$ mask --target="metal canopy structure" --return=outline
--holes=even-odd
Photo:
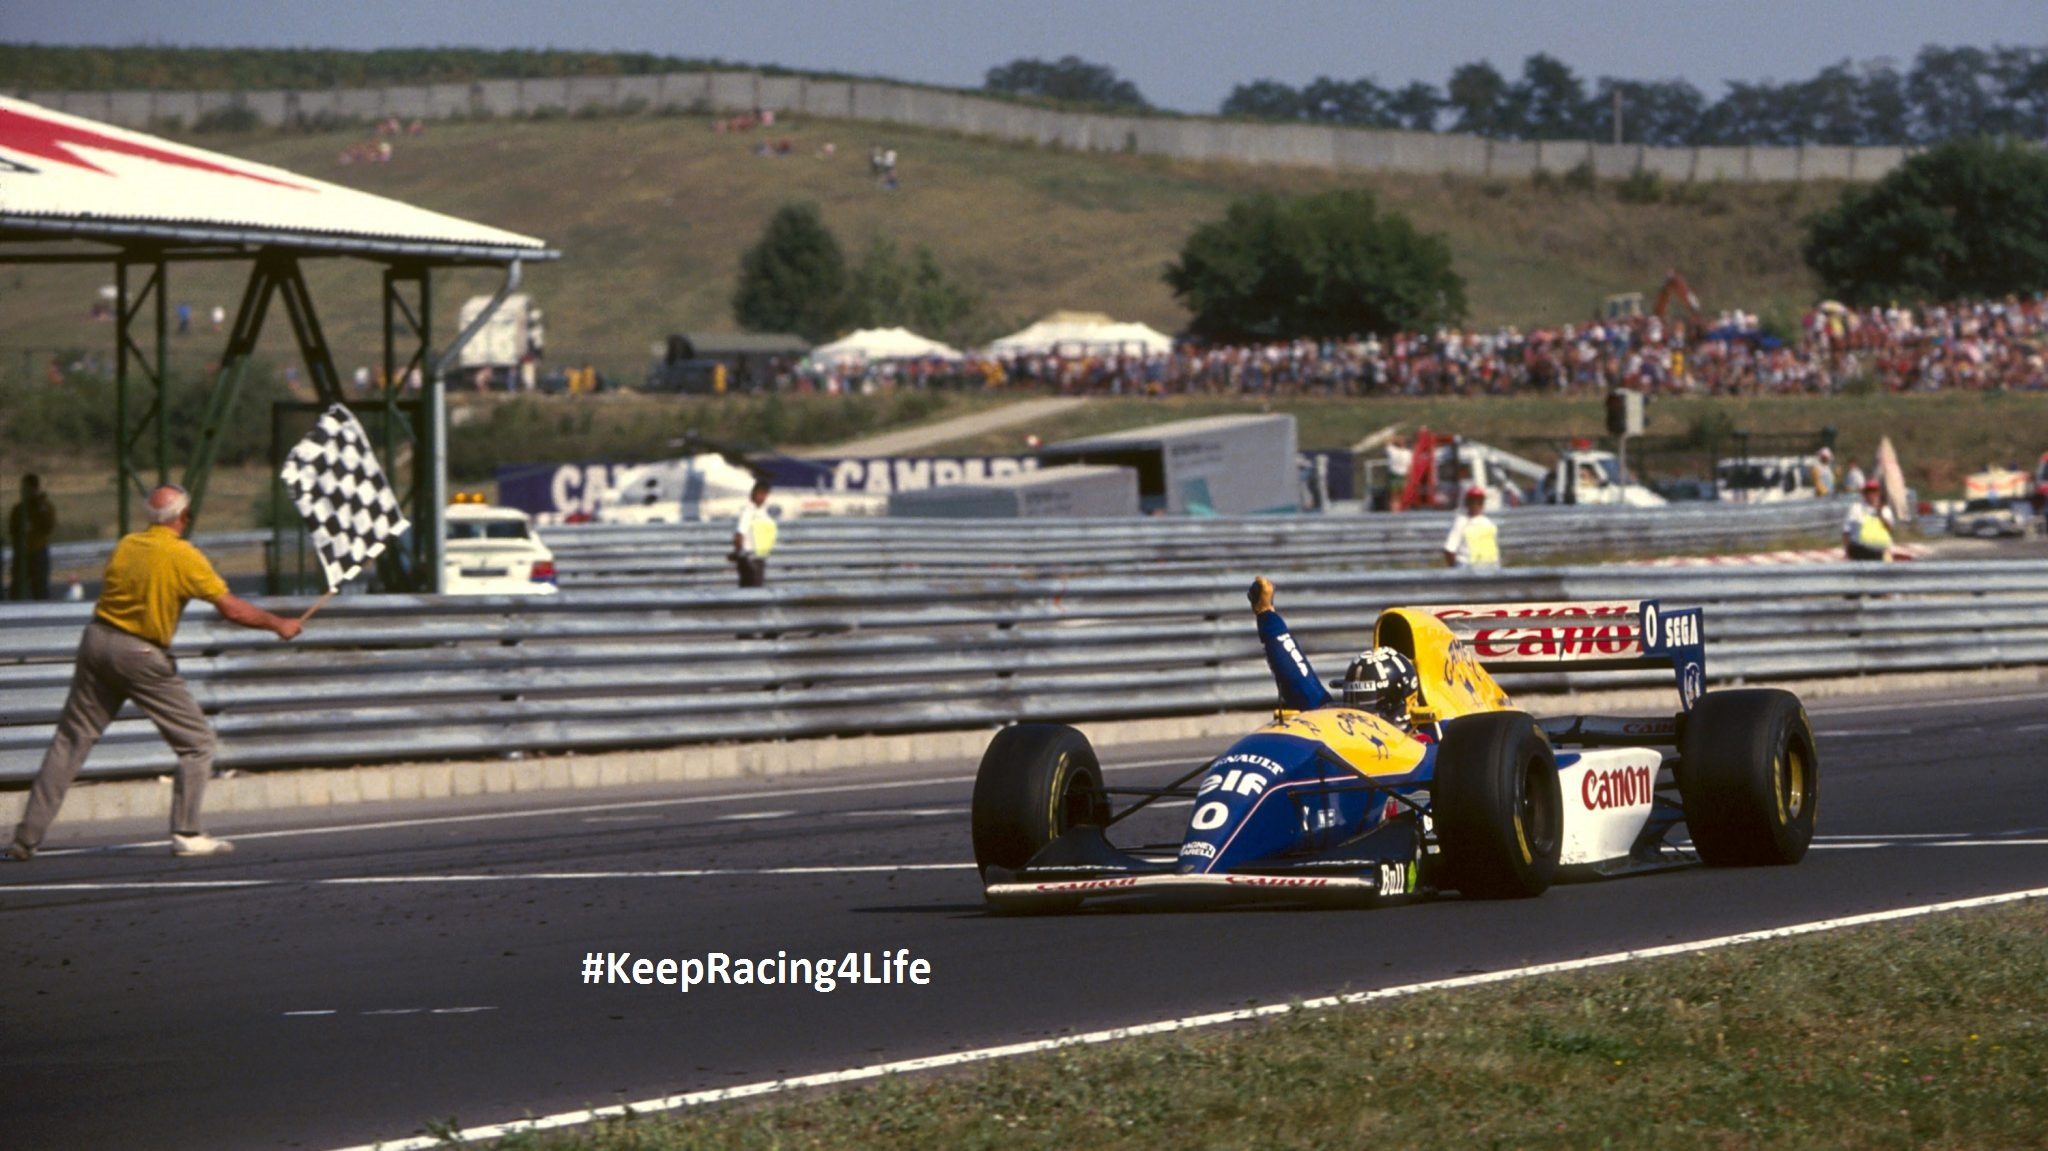
[[[542,241],[240,159],[0,97],[0,264],[110,263],[116,272],[116,415],[120,531],[130,531],[132,502],[155,484],[172,482],[168,387],[168,269],[173,263],[247,260],[252,268],[208,394],[204,418],[178,481],[190,491],[196,518],[225,425],[273,304],[281,300],[319,406],[343,403],[379,438],[414,526],[412,546],[385,570],[385,584],[436,591],[445,496],[445,418],[440,369],[517,285],[523,263],[559,257]],[[357,258],[383,265],[383,377],[375,395],[345,396],[301,264],[317,258]],[[431,272],[457,267],[502,267],[507,277],[491,307],[436,357],[433,346]],[[405,478],[394,473],[400,445],[410,445],[413,464]],[[422,382],[426,403],[404,398],[407,380]]]

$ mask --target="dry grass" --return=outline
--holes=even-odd
[[[1811,302],[1812,284],[1797,255],[1798,217],[1832,200],[1831,187],[1706,185],[1649,205],[1623,204],[1608,188],[1593,194],[1521,181],[1349,174],[1064,152],[864,123],[803,121],[755,134],[715,135],[703,116],[642,117],[436,124],[421,138],[400,138],[393,164],[340,166],[336,158],[353,134],[204,136],[198,144],[546,239],[565,253],[562,262],[530,268],[527,284],[549,313],[551,357],[637,378],[653,342],[670,330],[732,330],[729,304],[739,256],[782,202],[813,199],[850,252],[878,234],[935,248],[943,264],[986,298],[985,336],[1059,308],[1098,309],[1174,331],[1186,320],[1159,277],[1189,232],[1243,194],[1365,186],[1452,244],[1478,323],[1582,319],[1611,291],[1655,291],[1669,267],[1683,268],[1708,305],[1787,310]],[[93,288],[112,276],[98,268],[9,268],[0,284],[10,316],[0,347],[0,371],[20,371],[22,348],[112,349],[110,326],[85,319]],[[344,372],[377,361],[378,274],[372,265],[329,260],[313,273],[316,295]],[[171,301],[233,307],[244,269],[199,265],[174,269]],[[436,326],[445,341],[462,298],[496,286],[490,272],[438,276]],[[867,179],[866,151],[881,142],[901,153],[902,190],[886,194]],[[208,332],[172,341],[178,362],[198,367],[222,342]],[[284,323],[272,324],[267,349],[279,364],[292,357]],[[789,157],[754,156],[756,142],[786,135],[795,146]]]

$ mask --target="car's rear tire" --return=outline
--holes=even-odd
[[[1475,898],[1525,898],[1541,894],[1554,879],[1562,844],[1562,801],[1554,755],[1546,736],[1526,713],[1494,711],[1446,721],[1430,789],[1432,816],[1445,871],[1442,884]]]
[[[997,733],[981,760],[973,793],[971,821],[975,861],[984,875],[991,866],[1016,870],[1066,830],[1078,826],[1107,824],[1110,813],[1098,760],[1086,736],[1069,726],[1052,724],[1016,724]]]
[[[1797,696],[1779,689],[1744,689],[1706,693],[1687,716],[1676,773],[1692,843],[1704,861],[1715,866],[1785,865],[1799,862],[1808,850],[1816,826],[1819,764],[1810,723]]]

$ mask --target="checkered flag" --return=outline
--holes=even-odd
[[[332,592],[357,574],[410,526],[360,424],[346,407],[336,403],[322,415],[313,430],[290,450],[280,476],[311,532],[314,548]]]

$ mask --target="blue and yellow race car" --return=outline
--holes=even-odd
[[[1456,891],[1468,898],[1538,896],[1557,878],[1612,876],[1689,865],[1791,864],[1803,858],[1815,829],[1819,766],[1811,726],[1797,696],[1775,688],[1705,692],[1703,611],[1649,601],[1398,607],[1382,611],[1373,630],[1374,647],[1326,691],[1281,618],[1263,578],[1251,590],[1261,639],[1282,700],[1271,721],[1162,788],[1108,787],[1087,737],[1068,725],[1019,723],[999,731],[981,761],[971,806],[974,849],[989,905],[1000,911],[1061,912],[1092,898],[1176,892],[1378,900]],[[1534,717],[1517,708],[1492,674],[1503,669],[1600,670],[1669,666],[1680,696],[1676,712],[1645,717]],[[1119,847],[1110,837],[1128,817],[1169,797],[1194,801],[1180,843]]]

